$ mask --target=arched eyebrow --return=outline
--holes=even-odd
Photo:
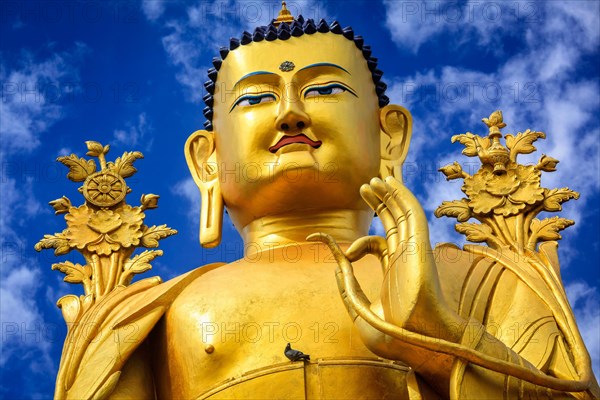
[[[259,75],[275,75],[277,74],[267,71],[254,71],[256,72],[252,72],[245,75],[235,83],[234,87],[236,87],[239,83],[248,78],[252,76]]]
[[[337,68],[351,75],[346,69],[336,64],[330,63],[314,63],[316,64],[311,64],[302,68],[298,72],[311,68],[318,67],[332,67]]]

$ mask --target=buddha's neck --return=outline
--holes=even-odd
[[[283,246],[295,243],[305,243],[308,235],[319,232],[330,234],[339,243],[351,243],[360,237],[368,235],[369,227],[374,213],[369,210],[326,210],[322,211],[310,210],[305,210],[302,212],[298,212],[266,216],[253,221],[242,229],[241,234],[244,241],[246,252],[253,252],[257,249],[265,249]]]

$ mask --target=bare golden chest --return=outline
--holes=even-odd
[[[406,368],[381,360],[365,348],[356,332],[340,298],[334,275],[334,264],[284,263],[277,265],[252,264],[242,261],[208,273],[189,286],[172,305],[156,335],[162,355],[157,358],[168,363],[156,366],[159,393],[164,397],[203,398],[242,385],[235,390],[251,391],[258,390],[256,384],[268,393],[284,382],[299,384],[304,398],[307,379],[311,377],[312,387],[321,387],[323,380],[337,380],[357,374],[389,376],[404,375]],[[370,295],[376,295],[381,281],[378,265],[367,260],[361,266],[364,287],[371,289]],[[291,362],[284,356],[284,347],[289,342],[296,348],[311,355],[311,363]]]

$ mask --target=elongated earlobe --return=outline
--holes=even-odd
[[[402,182],[402,167],[407,154],[412,133],[412,117],[409,111],[403,107],[391,104],[380,109],[381,160],[380,171],[380,176],[382,179],[391,175]]]
[[[224,206],[219,180],[213,133],[204,130],[200,130],[193,133],[186,142],[185,147],[185,155],[187,163],[193,178],[200,191],[201,195],[200,228],[200,242],[203,247],[215,247],[220,243],[222,234],[222,225]]]

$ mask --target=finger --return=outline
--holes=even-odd
[[[409,209],[413,212],[411,216],[414,221],[410,221],[410,225],[414,228],[427,227],[427,218],[420,203],[414,195],[403,183],[392,177],[389,177],[384,181],[395,190],[397,194],[397,198],[402,204],[402,208]]]
[[[386,198],[386,205],[390,210],[395,222],[399,227],[401,241],[405,241],[409,239],[409,227],[412,222],[412,209],[404,203],[400,192],[395,188],[387,183],[385,183],[385,187],[388,194]]]
[[[373,184],[377,185],[384,183],[379,179],[374,177],[371,181],[371,185],[362,185],[360,192],[365,200],[375,211],[381,220],[383,227],[385,230],[385,234],[388,244],[389,252],[393,252],[393,249],[397,248],[399,240],[398,237],[398,228],[394,220],[394,216],[391,214],[386,205],[376,193]]]
[[[396,297],[405,290],[405,282],[407,276],[418,272],[414,270],[408,271],[401,267],[406,264],[403,262],[399,263],[397,258],[406,252],[416,253],[417,251],[413,236],[411,232],[411,223],[414,224],[412,216],[412,210],[406,206],[402,200],[400,192],[389,184],[384,182],[383,188],[380,189],[380,193],[387,193],[384,197],[384,201],[399,228],[399,233],[400,241],[399,246],[393,254],[390,252],[389,257],[390,268],[384,280],[384,285],[387,295],[382,298],[384,308],[387,309],[390,316],[402,315],[404,304]]]
[[[353,321],[358,317],[358,315],[352,305],[347,295],[343,274],[341,270],[338,265],[335,272],[336,281],[338,288],[340,294],[345,307],[348,313]]]
[[[408,228],[406,221],[405,211],[398,202],[394,194],[394,189],[384,182],[378,179],[378,181],[372,180],[372,186],[375,193],[380,200],[383,201],[391,216],[396,231],[396,247],[389,246],[388,254],[388,258],[390,258],[397,253],[399,249],[407,239],[408,233]]]
[[[353,262],[358,260],[369,254],[375,255],[380,261],[384,274],[387,269],[388,264],[387,255],[388,252],[386,240],[380,236],[369,236],[365,237],[362,237],[358,239],[350,245],[345,254],[349,261]]]
[[[382,223],[386,231],[396,226],[392,216],[386,208],[385,204],[382,201],[375,193],[372,187],[368,184],[363,184],[360,190],[361,195],[367,204],[375,211],[382,221]]]
[[[346,257],[335,241],[330,235],[323,233],[316,233],[308,236],[307,241],[320,241],[326,244],[330,249],[334,258],[342,272],[343,286],[348,297],[349,303],[354,309],[368,309],[370,306],[370,302],[363,291],[355,277],[352,265]]]
[[[379,215],[381,208],[385,207],[382,202],[375,194],[369,184],[363,184],[360,189],[360,193],[365,202]]]
[[[402,239],[398,251],[389,257],[395,259],[403,254],[416,254],[420,251],[425,251],[427,246],[424,240],[429,240],[428,233],[427,222],[418,222],[422,220],[414,215],[416,214],[423,213],[421,206],[411,201],[405,202],[403,196],[410,194],[410,197],[415,198],[409,190],[402,186],[398,186],[394,187],[387,183],[385,183],[392,195],[389,201],[388,207],[401,226]]]
[[[370,182],[370,185],[377,196],[381,201],[385,203],[385,197],[387,194],[387,192],[385,184],[381,179],[377,178],[373,178]]]

